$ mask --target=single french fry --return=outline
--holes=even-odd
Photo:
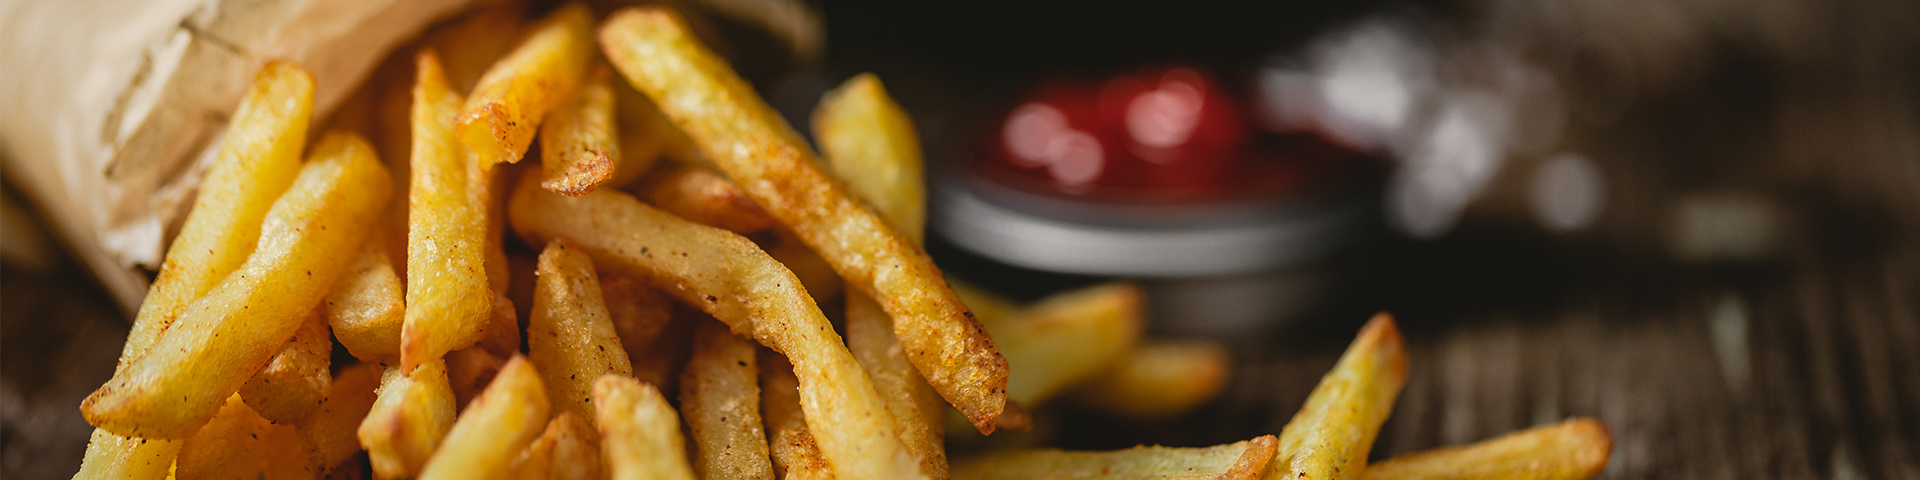
[[[417,365],[479,342],[491,317],[493,297],[485,264],[486,228],[483,211],[477,211],[468,191],[474,187],[469,174],[470,155],[453,134],[454,122],[462,102],[460,95],[449,90],[436,53],[429,49],[418,56],[413,109],[410,202],[407,269],[406,306],[401,348],[401,368],[410,371]]]
[[[286,423],[298,420],[317,410],[329,391],[332,378],[329,368],[331,363],[332,339],[324,319],[316,311],[308,314],[286,345],[271,360],[240,387],[239,392],[246,404],[263,417],[277,423]]]
[[[543,187],[555,193],[576,196],[589,192],[612,179],[621,157],[615,122],[614,98],[607,70],[602,67],[595,70],[570,98],[553,111],[541,125]]]
[[[539,239],[567,237],[607,266],[643,278],[738,330],[786,355],[796,364],[808,418],[821,419],[809,425],[823,451],[841,478],[913,478],[920,474],[898,438],[893,420],[868,377],[795,277],[747,239],[723,230],[695,224],[646,205],[624,194],[603,189],[578,198],[554,195],[525,180],[514,192],[510,217],[521,236]]]
[[[1468,445],[1408,454],[1370,465],[1358,477],[1364,480],[1474,479],[1522,478],[1548,480],[1581,480],[1596,477],[1605,467],[1611,452],[1612,438],[1605,423],[1590,418],[1577,418],[1551,425],[1541,426]]]
[[[485,348],[475,346],[450,352],[444,357],[448,380],[457,410],[467,405],[486,388],[505,365],[508,357],[502,357]]]
[[[1231,366],[1231,360],[1225,347],[1215,342],[1196,340],[1177,341],[1149,341],[1124,356],[1113,366],[1094,376],[1072,394],[1073,403],[1126,418],[1145,421],[1164,420],[1184,413],[1216,396],[1226,386]]]
[[[510,474],[512,463],[518,454],[541,433],[549,418],[550,406],[545,387],[532,364],[522,356],[514,356],[499,373],[483,393],[464,409],[420,474],[421,480],[504,478]]]
[[[865,202],[890,225],[917,244],[921,242],[924,230],[926,194],[920,144],[910,117],[887,93],[877,77],[867,72],[848,80],[824,96],[812,115],[813,134],[833,174],[845,183],[849,193]]]
[[[693,222],[724,229],[744,235],[770,230],[778,224],[764,210],[743,195],[736,186],[719,174],[705,168],[675,163],[660,166],[644,177],[636,189],[643,200],[656,207]]]
[[[517,163],[529,147],[544,116],[563,102],[582,80],[593,57],[593,14],[584,4],[568,3],[529,28],[526,36],[478,80],[459,117],[458,136],[476,155],[483,168],[500,162]]]
[[[359,363],[344,368],[332,380],[325,400],[315,412],[293,423],[296,432],[301,439],[311,466],[317,471],[328,473],[361,451],[357,435],[357,429],[371,409],[376,399],[376,391],[384,369],[380,365],[372,363]]]
[[[522,336],[516,308],[509,296],[511,276],[509,261],[505,249],[505,208],[502,184],[506,179],[498,171],[487,169],[468,163],[470,189],[468,193],[475,210],[482,213],[486,225],[483,263],[492,297],[490,313],[479,344],[500,357],[509,357],[521,351]]]
[[[886,94],[876,77],[862,73],[827,94],[812,115],[815,134],[836,177],[847,185],[851,193],[874,208],[888,223],[919,244],[924,230],[925,191],[919,145],[909,118]],[[868,295],[857,293],[847,296],[845,318],[849,348],[873,379],[899,425],[901,438],[929,478],[945,479],[948,468],[944,445],[944,402],[915,370],[894,332],[893,321]],[[1010,404],[999,418],[1005,419],[1018,408]],[[1027,420],[1020,430],[1030,427],[1031,417],[1015,416]],[[1009,425],[996,421],[996,428],[1005,428]]]
[[[1078,452],[1049,449],[1002,451],[959,462],[954,465],[953,478],[959,480],[984,479],[1004,480],[1085,478],[1117,479],[1226,479],[1249,480],[1256,478],[1274,459],[1276,440],[1271,434],[1245,441],[1210,447],[1191,448],[1144,446],[1123,450],[1096,452]]]
[[[695,478],[685,456],[685,449],[677,416],[663,396],[653,387],[624,376],[608,374],[596,380],[592,393],[598,405],[596,420],[602,439],[602,455],[608,468],[609,477],[616,480],[691,480]]]
[[[290,63],[270,62],[257,74],[254,83],[233,114],[219,153],[203,180],[192,209],[168,250],[164,263],[138,311],[116,367],[116,374],[145,355],[194,299],[199,298],[247,260],[259,238],[260,226],[272,203],[292,184],[300,169],[300,159],[311,120],[313,81],[309,73]],[[163,479],[179,449],[179,441],[163,439],[134,439],[97,428],[92,435],[76,479]]]
[[[503,1],[476,8],[465,16],[428,33],[422,43],[431,46],[441,54],[446,77],[455,92],[471,92],[479,80],[504,55],[514,47],[524,23],[525,1]]]
[[[801,406],[801,399],[798,392],[798,380],[792,367],[785,358],[770,350],[760,350],[758,355],[761,387],[761,406],[770,446],[770,455],[778,478],[793,480],[810,479],[832,479],[834,476],[811,433]]]
[[[669,9],[658,7],[631,7],[611,15],[600,31],[601,45],[615,67],[699,145],[708,158],[752,199],[828,261],[852,289],[872,296],[895,320],[896,333],[917,368],[941,394],[986,432],[1006,402],[1007,364],[984,331],[949,287],[929,257],[906,237],[889,227],[822,172],[806,144],[731,68],[694,38],[683,20]],[[818,438],[833,459],[831,439]]]
[[[537,283],[531,320],[528,326],[528,356],[543,376],[550,398],[554,400],[559,410],[570,410],[591,416],[596,411],[591,398],[592,382],[605,374],[632,375],[632,366],[604,303],[602,290],[591,258],[564,237],[549,242],[540,257]]]
[[[397,363],[400,357],[400,339],[405,310],[403,286],[386,253],[385,229],[377,226],[378,234],[368,240],[350,268],[336,283],[325,299],[321,311],[333,335],[354,357],[366,362]]]
[[[1283,429],[1276,458],[1263,478],[1278,479],[1308,478],[1337,480],[1355,478],[1365,467],[1369,451],[1381,425],[1391,412],[1394,401],[1404,384],[1408,365],[1403,340],[1391,316],[1381,312],[1365,325],[1334,367],[1312,391],[1302,407]]]
[[[390,189],[386,172],[364,140],[353,134],[333,133],[323,137],[292,187],[276,202],[265,218],[258,249],[240,268],[198,300],[153,344],[151,352],[124,369],[82,403],[83,414],[95,425],[123,435],[162,438],[184,438],[217,413],[225,399],[271,359],[300,326],[300,320],[315,307],[348,264],[339,260],[356,254],[370,226],[363,220],[379,212]]]
[[[593,480],[605,478],[599,447],[599,435],[591,421],[572,410],[566,410],[557,415],[549,422],[541,435],[515,458],[512,477],[522,480]]]
[[[408,374],[397,368],[389,368],[384,372],[375,402],[356,431],[360,444],[366,449],[370,465],[377,478],[411,478],[419,473],[455,421],[455,408],[453,392],[448,384],[447,367],[438,359],[420,365]]]
[[[183,442],[174,476],[180,480],[257,478],[262,479],[312,479],[317,472],[310,463],[294,426],[282,423],[278,424],[260,416],[247,407],[238,396],[232,396],[207,424]]]
[[[680,380],[680,413],[689,427],[693,448],[693,468],[701,478],[756,479],[773,480],[773,470],[768,455],[767,437],[761,420],[756,347],[750,340],[735,335],[722,323],[708,319],[696,327],[692,356]]]
[[[1144,324],[1143,292],[1137,285],[1129,283],[1111,283],[1053,295],[1025,309],[1015,318],[1002,321],[982,321],[993,335],[1015,371],[1009,382],[1009,399],[1029,407],[1038,407],[1065,390],[1098,374],[1118,361],[1136,345]]]
[[[910,453],[917,459],[921,469],[929,478],[947,478],[947,459],[944,447],[945,425],[944,420],[945,404],[907,360],[904,350],[893,333],[892,320],[868,296],[855,294],[848,297],[846,324],[849,348],[871,377],[899,426],[899,434]]]

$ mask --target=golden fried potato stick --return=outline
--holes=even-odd
[[[508,296],[511,278],[509,260],[505,251],[505,210],[503,188],[504,176],[497,172],[468,163],[470,189],[468,193],[476,211],[481,212],[486,223],[484,264],[488,282],[488,288],[492,295],[491,308],[479,345],[502,357],[509,357],[519,352],[522,343],[521,332],[515,305]]]
[[[1394,401],[1404,384],[1408,366],[1404,342],[1391,316],[1383,312],[1374,316],[1361,330],[1357,337],[1333,368],[1314,389],[1301,408],[1282,431],[1276,460],[1262,477],[1275,480],[1305,478],[1334,480],[1355,478],[1365,467],[1369,451],[1381,425],[1391,412]]]
[[[1276,440],[1271,434],[1245,441],[1210,447],[1188,448],[1153,446],[1140,446],[1124,450],[1093,452],[1081,452],[1044,449],[1001,451],[958,462],[953,468],[953,478],[957,480],[987,479],[1000,480],[1087,478],[1114,479],[1224,479],[1253,480],[1274,460]]]
[[[504,366],[508,357],[502,357],[483,347],[475,346],[450,352],[444,357],[448,380],[457,410],[467,405],[482,392]]]
[[[445,74],[453,90],[459,92],[471,92],[479,80],[507,53],[514,47],[524,23],[525,1],[513,0],[476,8],[465,16],[428,33],[422,43],[441,53]]]
[[[202,296],[245,261],[259,239],[260,225],[269,208],[297,177],[312,112],[313,77],[301,68],[285,62],[269,62],[257,75],[252,86],[235,111],[220,150],[204,178],[191,211],[168,250],[165,260],[133,323],[116,368],[116,374],[147,353],[192,301]],[[164,479],[178,451],[179,441],[162,439],[133,439],[98,428],[92,433],[77,479]]]
[[[913,368],[892,329],[892,320],[869,296],[854,294],[847,297],[847,312],[846,323],[848,347],[866,370],[895,418],[900,437],[927,476],[936,479],[947,478],[948,465],[944,446],[945,430],[945,403]]]
[[[689,429],[693,447],[693,466],[700,478],[753,479],[773,480],[774,474],[768,455],[767,437],[761,420],[756,347],[750,340],[735,335],[722,323],[708,319],[696,327],[692,355],[680,380],[680,412]]]
[[[339,260],[356,254],[371,225],[364,220],[377,214],[391,188],[385,171],[364,140],[353,134],[333,133],[322,138],[291,188],[276,202],[265,218],[258,249],[247,262],[189,307],[152,347],[152,352],[123,369],[84,402],[81,410],[92,424],[123,435],[160,438],[184,438],[217,413],[225,399],[271,359],[300,326],[300,320],[315,307],[348,264]]]
[[[621,156],[615,117],[615,101],[607,71],[604,66],[594,71],[570,98],[549,114],[540,127],[542,154],[543,187],[555,193],[576,196],[589,192],[612,179]]]
[[[420,480],[507,478],[511,473],[512,463],[518,454],[540,435],[549,419],[550,406],[545,387],[533,365],[521,355],[511,359],[484,391],[463,410],[419,475]]]
[[[349,269],[335,284],[324,300],[321,310],[333,336],[356,358],[366,362],[397,363],[400,357],[400,340],[405,311],[403,286],[386,253],[387,244],[384,238],[390,234],[381,226],[375,226],[376,234],[367,241]]]
[[[798,380],[792,367],[785,358],[770,350],[761,350],[758,355],[761,387],[761,406],[770,448],[770,453],[778,478],[789,480],[821,480],[836,478],[809,430],[798,391]]]
[[[513,468],[513,478],[521,480],[595,480],[605,478],[599,447],[600,442],[599,435],[591,421],[572,410],[566,410],[555,416],[549,423],[541,435],[515,458]]]
[[[1144,293],[1137,284],[1115,282],[1053,295],[1023,310],[1015,318],[998,320],[982,317],[982,322],[995,338],[1014,369],[1008,391],[1010,400],[1029,407],[1041,405],[1067,389],[1097,375],[1123,358],[1137,343],[1144,324]]]
[[[863,73],[848,80],[824,96],[812,115],[813,134],[833,174],[846,185],[848,192],[863,201],[897,231],[917,244],[921,242],[924,230],[926,195],[920,143],[910,117],[887,93],[877,77],[869,73]]]
[[[601,44],[612,63],[639,90],[652,99],[736,185],[829,262],[854,290],[873,296],[895,320],[896,331],[910,358],[929,383],[985,433],[1006,402],[1007,364],[987,335],[948,286],[930,258],[907,238],[889,227],[822,172],[807,145],[725,62],[697,42],[680,16],[662,7],[632,7],[613,14],[600,30]]]
[[[333,342],[326,324],[316,310],[308,314],[286,345],[269,362],[242,385],[238,391],[247,405],[262,417],[277,423],[287,423],[301,419],[315,411],[326,398],[332,379],[330,368]]]
[[[325,400],[315,412],[293,423],[296,432],[301,439],[311,465],[319,472],[327,473],[362,451],[357,436],[357,430],[374,404],[383,369],[380,365],[372,363],[359,363],[343,368],[332,380]]]
[[[862,73],[827,94],[812,115],[815,134],[836,177],[847,185],[851,193],[875,209],[887,222],[918,244],[924,234],[925,192],[922,161],[911,121],[886,93],[875,76]],[[913,367],[894,331],[893,321],[871,297],[857,292],[846,297],[846,325],[849,348],[874,380],[899,425],[901,438],[929,478],[946,479],[948,467],[944,446],[944,402]],[[1011,407],[999,417],[1006,418]]]
[[[1605,467],[1611,452],[1612,440],[1606,424],[1595,419],[1575,418],[1551,425],[1541,426],[1464,446],[1444,448],[1398,456],[1369,466],[1358,477],[1363,480],[1479,479],[1497,479],[1584,480],[1598,475]]]
[[[485,262],[486,230],[484,211],[477,209],[469,191],[478,183],[469,177],[470,154],[451,134],[462,101],[459,95],[449,90],[436,53],[429,49],[418,56],[413,109],[410,202],[407,269],[406,309],[401,348],[401,369],[409,371],[420,364],[481,341],[492,312],[494,296],[489,287]]]
[[[455,421],[455,399],[448,382],[447,368],[441,360],[436,359],[421,365],[408,374],[397,368],[387,368],[383,374],[376,401],[356,431],[360,444],[367,451],[369,463],[377,478],[411,478],[419,473]]]
[[[751,200],[745,197],[731,181],[708,169],[669,161],[644,177],[636,190],[642,199],[654,206],[693,222],[727,230],[744,235],[767,231],[776,226],[777,222]]]
[[[596,420],[602,439],[602,456],[608,468],[609,477],[614,480],[691,480],[695,478],[685,456],[684,442],[680,434],[679,421],[674,411],[657,389],[628,377],[609,374],[596,379],[593,395],[598,406]]]
[[[182,443],[175,473],[177,479],[233,479],[248,478],[271,479],[312,479],[318,471],[312,467],[294,426],[282,423],[277,424],[256,414],[237,396],[231,396],[215,416],[201,429]]]
[[[1115,365],[1089,379],[1071,394],[1074,403],[1128,419],[1146,421],[1163,420],[1180,415],[1213,398],[1225,387],[1230,375],[1231,360],[1225,347],[1215,342],[1199,340],[1156,340],[1146,342],[1117,361]]]
[[[537,283],[531,319],[527,328],[528,356],[543,376],[548,391],[558,410],[571,410],[591,417],[595,410],[591,397],[592,382],[605,374],[632,375],[632,366],[604,303],[602,290],[591,258],[564,237],[549,242],[539,258]]]
[[[533,182],[523,181],[513,195],[510,217],[521,236],[538,239],[567,237],[607,266],[643,278],[671,294],[786,355],[795,363],[807,412],[813,434],[841,478],[911,478],[919,475],[917,467],[898,439],[893,420],[868,377],[795,277],[747,239],[723,230],[695,224],[650,207],[624,194],[603,189],[580,197],[558,196],[542,190]]]
[[[517,163],[528,149],[543,118],[568,98],[586,74],[594,55],[592,34],[593,14],[584,4],[568,3],[532,26],[511,52],[490,67],[475,85],[459,117],[458,136],[476,156],[483,168],[502,162]]]

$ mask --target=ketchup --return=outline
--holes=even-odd
[[[1048,194],[1116,202],[1174,203],[1282,195],[1293,189],[1316,163],[1353,154],[1301,143],[1300,139],[1255,134],[1233,98],[1213,77],[1193,67],[1172,67],[1139,71],[1098,82],[1057,81],[1038,88],[1009,110],[980,150],[984,161],[975,163],[982,175],[1008,185]]]

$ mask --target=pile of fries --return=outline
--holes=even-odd
[[[947,462],[947,424],[985,434],[1032,425],[1026,410],[1057,398],[1131,419],[1167,419],[1207,400],[1224,385],[1229,359],[1215,343],[1141,341],[1141,291],[1130,284],[1101,285],[1023,306],[946,281],[921,248],[925,197],[918,140],[909,119],[873,75],[859,75],[825,96],[813,119],[820,156],[667,7],[632,7],[598,20],[586,6],[570,3],[525,26],[519,5],[488,7],[430,33],[391,61],[314,135],[309,132],[314,82],[299,66],[275,62],[263,68],[236,113],[193,207],[136,319],[114,377],[80,405],[95,430],[78,478],[849,478],[1586,478],[1604,466],[1610,444],[1604,426],[1582,419],[1472,445],[1365,465],[1369,446],[1405,379],[1406,355],[1390,318],[1374,319],[1281,435],[1204,448],[1142,447],[1114,452],[999,451]],[[838,326],[820,305],[844,305]]]

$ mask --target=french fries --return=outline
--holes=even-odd
[[[614,98],[606,69],[602,67],[596,70],[577,91],[542,123],[540,136],[543,155],[543,187],[555,193],[576,196],[590,192],[613,178],[621,155],[616,134]]]
[[[161,268],[135,318],[116,368],[116,375],[147,353],[188,306],[245,262],[259,240],[260,224],[275,200],[290,186],[300,170],[300,159],[312,114],[313,79],[303,68],[282,62],[270,62],[261,70],[234,113],[216,159],[203,179],[193,207],[171,244]],[[178,441],[163,439],[134,439],[97,428],[92,434],[77,479],[164,479],[178,450]]]
[[[742,194],[737,187],[720,175],[705,168],[680,164],[669,164],[660,166],[644,177],[636,189],[643,200],[660,209],[697,223],[727,230],[744,235],[770,230],[778,223]]]
[[[1121,359],[1136,343],[1143,327],[1143,293],[1137,285],[1126,283],[1111,283],[1055,295],[1025,309],[1014,318],[1003,319],[981,318],[982,322],[998,341],[1002,352],[1015,369],[1008,386],[1009,399],[1029,407],[1042,404],[1067,389],[1100,373],[1102,369]]]
[[[336,283],[325,299],[321,309],[332,334],[354,357],[366,362],[397,363],[400,358],[401,333],[405,315],[403,286],[385,251],[388,246],[379,234],[367,242],[348,271]]]
[[[518,454],[542,432],[549,417],[550,406],[545,387],[534,367],[525,357],[516,356],[507,363],[482,394],[464,409],[418,476],[421,480],[504,478],[511,472],[512,463]]]
[[[454,422],[455,416],[454,394],[448,384],[447,369],[443,362],[436,360],[421,365],[409,372],[390,367],[383,374],[376,401],[356,431],[360,444],[366,449],[370,466],[377,478],[411,478],[420,472]]]
[[[423,363],[479,342],[492,315],[494,296],[489,287],[485,262],[486,230],[483,213],[469,196],[476,183],[470,180],[469,153],[452,135],[462,99],[448,88],[437,54],[428,49],[418,56],[413,103],[412,137],[413,141],[407,267],[406,309],[401,346],[401,369],[409,371]]]
[[[672,299],[665,294],[640,281],[616,272],[595,270],[601,274],[599,279],[605,305],[620,341],[631,360],[637,353],[649,351],[665,333],[672,319],[673,311]]]
[[[756,348],[751,341],[732,334],[724,324],[710,320],[702,322],[696,327],[692,355],[680,380],[680,411],[689,428],[693,449],[693,467],[701,478],[753,479],[773,480],[773,469],[768,456],[767,438],[761,421]]]
[[[309,461],[293,426],[288,424],[277,424],[256,414],[237,396],[232,396],[207,424],[183,442],[175,470],[175,477],[183,480],[256,478],[265,479],[312,479],[316,473]]]
[[[544,377],[549,398],[554,399],[559,409],[577,411],[590,417],[595,412],[591,399],[592,381],[605,374],[632,375],[632,366],[603,300],[602,290],[591,258],[563,237],[549,242],[539,258],[538,277],[531,320],[528,326],[528,356]]]
[[[1088,407],[1124,418],[1147,421],[1165,420],[1186,412],[1217,395],[1228,381],[1231,360],[1224,346],[1214,342],[1189,340],[1185,341],[1147,341],[1083,384],[1071,395],[1074,404]]]
[[[896,331],[916,367],[943,396],[985,433],[1006,402],[1007,364],[926,255],[907,238],[887,226],[820,171],[812,154],[797,134],[720,59],[696,41],[679,15],[660,7],[632,7],[613,14],[600,30],[600,44],[615,67],[699,145],[704,154],[754,200],[829,262],[854,290],[873,296],[895,320]],[[819,438],[832,459],[834,440]]]
[[[500,2],[479,8],[462,18],[428,33],[422,42],[441,54],[445,75],[454,90],[460,92],[472,91],[478,82],[502,56],[514,48],[524,23],[525,2],[516,0]]]
[[[555,416],[538,438],[516,457],[513,468],[514,478],[522,480],[592,480],[605,478],[599,448],[599,435],[592,423],[575,411],[567,410]]]
[[[385,202],[389,187],[388,176],[364,140],[352,134],[330,134],[321,140],[294,184],[266,215],[258,250],[240,268],[189,307],[152,347],[152,352],[125,368],[84,402],[81,411],[95,425],[123,435],[162,438],[185,438],[219,411],[224,398],[238,390],[251,374],[264,366],[300,325],[299,320],[312,310],[347,265],[334,260],[356,254],[369,226],[363,219],[373,216]]]
[[[1404,384],[1408,366],[1404,342],[1391,316],[1381,312],[1367,323],[1333,369],[1319,383],[1281,433],[1278,454],[1263,479],[1353,479],[1365,468],[1368,453],[1381,425],[1391,412],[1394,401]]]
[[[315,412],[293,423],[296,432],[302,441],[307,457],[316,471],[327,473],[362,450],[357,435],[357,430],[374,404],[383,369],[378,364],[360,363],[343,368],[330,383],[330,388],[324,401]]]
[[[625,187],[650,171],[672,143],[677,148],[685,149],[686,142],[684,133],[676,131],[654,105],[624,81],[610,81],[615,98],[616,110],[615,122],[619,127],[620,163],[609,183],[617,187]],[[681,162],[696,162],[691,158],[685,158]]]
[[[763,414],[770,446],[770,453],[778,478],[793,480],[834,478],[832,471],[809,430],[797,389],[799,382],[787,360],[771,350],[762,350],[759,356]]]
[[[1101,452],[1072,452],[1053,449],[1021,450],[998,452],[954,464],[953,478],[957,480],[985,479],[1002,480],[1085,478],[1120,479],[1224,479],[1253,480],[1274,460],[1276,440],[1271,434],[1245,441],[1211,447],[1193,448],[1142,446],[1124,450]]]
[[[654,387],[620,375],[605,375],[595,381],[593,395],[598,406],[596,417],[602,440],[602,456],[608,468],[609,477],[615,480],[691,480],[695,478],[684,456],[684,442],[681,437],[678,420],[672,408]]]
[[[919,140],[909,116],[887,94],[879,79],[871,74],[859,74],[825,95],[811,116],[814,135],[834,175],[845,183],[850,194],[864,201],[894,229],[917,244],[921,243],[924,231],[926,195]]]
[[[558,196],[540,189],[532,182],[523,181],[513,194],[510,217],[521,236],[537,239],[568,238],[606,265],[643,278],[738,330],[786,355],[795,363],[802,395],[814,437],[840,478],[913,478],[919,472],[897,437],[894,421],[866,375],[811,298],[790,273],[747,240],[733,233],[684,221],[620,193],[601,190],[579,197]]]
[[[1402,480],[1468,478],[1521,478],[1551,480],[1580,480],[1594,477],[1605,467],[1611,451],[1612,437],[1604,423],[1588,418],[1576,418],[1552,425],[1537,427],[1469,445],[1404,455],[1370,465],[1358,477],[1363,480]]]
[[[261,416],[277,423],[293,422],[311,414],[326,399],[332,379],[329,367],[331,362],[332,344],[326,323],[317,311],[307,315],[294,334],[279,353],[275,354],[265,367],[258,371],[240,387],[239,392],[246,404]]]
[[[530,27],[527,35],[503,58],[493,64],[475,85],[458,120],[458,137],[474,153],[483,168],[499,163],[517,163],[529,147],[544,116],[565,101],[586,74],[593,57],[592,12],[583,4],[569,3]]]
[[[910,121],[871,74],[861,74],[826,95],[813,114],[816,138],[823,148],[832,171],[854,195],[871,205],[894,227],[918,244],[923,236],[925,211],[925,190],[919,146]],[[948,468],[944,445],[943,401],[914,369],[894,332],[893,321],[872,298],[856,292],[846,298],[846,326],[849,346],[884,397],[899,426],[901,438],[929,478],[946,478]]]

